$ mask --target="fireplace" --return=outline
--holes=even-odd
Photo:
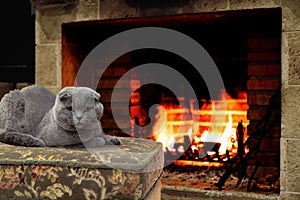
[[[107,37],[124,30],[144,26],[155,26],[153,16],[158,16],[161,26],[176,30],[191,36],[186,27],[180,26],[180,17],[199,17],[198,22],[202,29],[202,35],[211,38],[219,33],[223,33],[223,38],[217,38],[215,46],[211,45],[214,41],[210,39],[206,41],[196,38],[210,54],[218,66],[219,70],[225,78],[226,91],[231,99],[244,102],[247,108],[246,117],[242,123],[245,131],[244,142],[249,138],[251,134],[261,125],[260,121],[268,114],[271,97],[275,95],[279,87],[279,93],[282,110],[281,122],[282,126],[276,125],[263,139],[261,145],[262,152],[257,155],[263,167],[259,168],[255,175],[266,178],[268,174],[273,173],[277,175],[280,169],[280,195],[281,199],[299,197],[300,190],[297,184],[299,177],[299,152],[297,146],[299,142],[298,131],[298,117],[295,110],[299,107],[297,103],[299,96],[299,75],[298,71],[299,61],[297,57],[299,32],[299,3],[292,1],[281,1],[273,0],[261,2],[255,1],[201,1],[176,1],[172,2],[164,1],[163,6],[156,2],[151,3],[120,0],[113,3],[106,1],[79,1],[71,8],[65,8],[58,10],[52,10],[46,7],[37,11],[36,83],[43,85],[56,92],[63,86],[72,85],[78,68],[90,50]],[[147,110],[151,104],[159,102],[172,108],[177,107],[178,102],[184,102],[189,117],[194,113],[203,114],[205,110],[198,109],[197,112],[192,112],[192,101],[185,99],[175,100],[167,89],[152,85],[142,87],[138,90],[131,91],[131,84],[138,85],[140,80],[135,77],[130,77],[123,83],[130,86],[119,88],[133,92],[131,104],[132,109],[139,104]],[[102,95],[101,101],[109,105],[112,87],[120,77],[134,67],[127,63],[142,64],[137,55],[147,52],[134,52],[130,54],[126,54],[117,59],[105,72],[111,79],[101,79],[99,86],[106,87],[105,91],[99,88]],[[115,135],[129,136],[119,128],[127,130],[132,137],[147,137],[153,140],[144,128],[134,129],[133,122],[149,124],[147,111],[136,118],[133,115],[131,121],[120,120],[122,124],[116,124],[110,117],[110,107],[106,106],[106,115],[102,122],[106,132]],[[159,98],[152,102],[147,102],[147,98],[141,101],[140,95],[153,89],[159,92]],[[226,58],[218,55],[222,50],[222,44],[229,43],[231,39],[237,40],[241,43],[231,43],[229,51],[222,51],[229,54]],[[198,94],[197,101],[204,105],[212,101],[206,92]],[[180,149],[186,135],[189,137],[189,128],[181,139],[176,139],[171,149]],[[120,94],[119,110],[121,114],[130,108],[122,106],[125,101]],[[96,37],[94,44],[81,41],[83,35],[92,40]],[[229,67],[239,70],[238,74],[226,72]],[[148,20],[142,20],[145,24],[137,23],[138,18],[150,16]],[[247,96],[247,101],[236,98],[244,92]],[[197,89],[205,91],[205,84],[196,84]],[[256,164],[253,160],[249,167],[250,171],[255,169]],[[206,129],[200,126],[198,138]],[[211,156],[211,159],[218,160],[212,163],[221,163],[218,157]],[[152,59],[160,59],[158,55],[153,58],[143,59],[148,62]],[[164,63],[177,69],[176,64]],[[88,32],[80,32],[80,25]],[[259,27],[260,31],[245,27]],[[172,55],[159,56],[173,59]],[[170,24],[162,21],[168,19],[171,20]],[[178,159],[184,163],[191,160]],[[98,25],[102,26],[101,30],[96,30]],[[237,48],[240,50],[234,53],[233,48]],[[169,142],[171,138],[167,138],[166,148]],[[60,25],[65,22],[63,26],[63,34]],[[240,119],[235,122],[235,129]],[[182,73],[189,75],[184,69]],[[78,34],[73,35],[74,29]],[[228,123],[229,116],[225,117]],[[45,56],[50,59],[45,61]],[[196,78],[196,82],[202,82]],[[236,12],[240,15],[231,14]],[[226,12],[227,16],[221,15]],[[224,40],[226,34],[228,39]],[[249,151],[245,147],[245,152]],[[62,55],[60,51],[62,47]]]
[[[101,120],[104,132],[113,135],[148,138],[162,143],[165,153],[165,166],[173,164],[185,167],[189,165],[198,166],[225,166],[240,154],[241,158],[250,151],[254,151],[256,158],[247,159],[247,174],[250,173],[254,179],[265,178],[272,173],[274,182],[279,181],[279,157],[280,119],[264,118],[270,111],[270,100],[278,91],[280,95],[281,70],[280,63],[281,9],[258,9],[256,10],[231,11],[197,14],[178,15],[165,17],[122,19],[64,23],[62,27],[62,86],[79,85],[93,87],[97,84],[97,89],[102,95],[101,100],[104,105],[104,114]],[[166,28],[180,32],[192,38],[204,47],[216,64],[223,80],[225,87],[220,90],[219,97],[212,99],[204,79],[195,70],[191,64],[181,57],[165,50],[145,48],[127,52],[116,59],[107,67],[103,67],[101,60],[108,59],[102,55],[94,56],[93,60],[89,60],[88,74],[84,77],[84,81],[76,80],[76,76],[82,64],[89,54],[97,45],[110,37],[123,31],[141,27],[155,27],[153,26]],[[169,66],[184,76],[191,84],[196,96],[192,97],[183,84],[178,81],[179,96],[174,95],[169,88],[155,83],[159,82],[155,74],[145,73],[127,73],[136,67],[148,63],[159,63]],[[224,112],[218,110],[221,114],[214,114],[214,108],[226,103]],[[267,130],[257,124],[273,124]],[[212,121],[213,113],[217,119],[224,117],[223,121]],[[253,144],[244,145],[248,138],[257,138],[250,140]],[[273,107],[280,114],[280,104]],[[130,99],[125,97],[127,92],[131,93]],[[112,110],[113,105],[117,111],[117,116]],[[111,99],[113,91],[117,99]],[[143,85],[144,81],[152,83]],[[130,119],[126,118],[129,111]],[[259,147],[254,148],[259,142]],[[105,55],[112,57],[116,55]],[[112,104],[113,100],[117,102]]]

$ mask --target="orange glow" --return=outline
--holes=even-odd
[[[224,163],[210,162],[204,161],[200,161],[184,160],[177,160],[173,162],[175,163],[173,164],[175,164],[179,166],[187,166],[185,165],[194,166],[200,166],[213,167],[217,167],[224,166]]]
[[[200,100],[199,109],[195,109],[196,100],[190,100],[190,104],[189,107],[182,102],[185,102],[183,97],[179,98],[180,104],[174,104],[172,100],[168,99],[163,99],[162,105],[156,107],[156,115],[154,116],[155,122],[152,127],[151,139],[162,143],[164,151],[183,153],[185,152],[186,142],[187,135],[190,140],[191,150],[193,152],[199,153],[205,149],[205,144],[218,144],[215,150],[205,150],[203,156],[207,155],[211,157],[212,161],[220,161],[220,156],[222,161],[228,160],[228,155],[231,157],[236,156],[238,147],[237,136],[237,129],[238,123],[242,121],[242,124],[244,128],[244,142],[246,139],[246,129],[249,122],[247,119],[247,112],[248,108],[246,91],[237,95],[239,98],[231,98],[228,94],[224,94],[223,100],[212,100],[208,101],[204,100]],[[200,164],[202,163],[197,161],[201,159],[200,155],[194,159]],[[223,105],[225,110],[216,109]],[[211,119],[213,115],[215,119]],[[245,153],[249,150],[245,149]],[[195,119],[199,119],[196,122]]]

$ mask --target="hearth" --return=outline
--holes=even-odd
[[[107,69],[100,65],[102,57],[96,57],[91,63],[87,86],[98,84],[98,90],[102,95],[101,100],[105,107],[104,115],[101,121],[105,132],[112,135],[148,138],[162,143],[165,154],[165,166],[188,168],[189,166],[202,168],[213,167],[227,173],[236,175],[238,182],[244,178],[258,180],[272,174],[278,183],[279,171],[279,157],[280,117],[278,123],[276,113],[280,113],[280,103],[271,103],[272,96],[275,102],[280,101],[281,63],[281,9],[259,9],[182,15],[163,17],[139,18],[77,22],[65,23],[62,27],[63,38],[62,43],[62,86],[81,84],[75,81],[77,73],[81,64],[93,48],[106,39],[120,32],[140,27],[162,27],[178,31],[192,38],[204,47],[216,64],[223,79],[225,88],[220,92],[220,97],[215,99],[211,98],[204,80],[185,59],[166,51],[157,49],[144,49],[128,52],[112,62]],[[193,99],[182,85],[178,84],[181,96],[176,96],[166,87],[155,83],[156,78],[148,74],[132,74],[124,79],[123,75],[138,66],[147,63],[159,63],[170,66],[184,76],[191,84],[198,98]],[[226,112],[219,115],[225,117],[224,123],[218,124],[210,120],[215,107],[226,102]],[[118,115],[113,117],[111,99],[113,91],[116,92]],[[222,181],[216,188],[221,189],[228,178],[219,176]],[[154,84],[141,85],[145,80],[150,80]],[[126,99],[124,93],[131,92],[131,99]],[[245,172],[237,174],[237,168],[242,168]],[[131,119],[124,118],[129,111]],[[115,86],[122,76],[122,83]],[[248,155],[247,160],[242,160]]]

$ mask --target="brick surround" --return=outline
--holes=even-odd
[[[61,64],[62,60],[61,47],[62,41],[61,24],[67,22],[108,19],[166,15],[236,10],[263,8],[282,8],[282,24],[281,41],[256,36],[248,40],[248,45],[253,50],[249,52],[248,59],[252,61],[249,65],[247,74],[251,77],[260,77],[261,79],[250,79],[247,84],[250,95],[248,100],[251,105],[260,109],[264,107],[275,89],[281,84],[281,98],[282,106],[281,129],[275,131],[277,134],[276,140],[268,141],[263,145],[266,151],[270,150],[268,146],[273,146],[280,145],[280,182],[281,188],[280,199],[300,199],[300,189],[298,185],[300,178],[300,152],[299,148],[300,142],[300,120],[297,112],[300,108],[300,59],[299,55],[300,49],[300,1],[294,0],[269,0],[263,1],[251,0],[228,0],[214,1],[208,0],[166,1],[162,4],[156,3],[149,5],[145,3],[135,3],[135,1],[121,0],[112,1],[104,0],[79,0],[74,7],[51,11],[37,8],[36,17],[36,84],[45,86],[55,92],[61,89],[62,85],[62,79]],[[281,55],[274,53],[268,49],[281,48]],[[268,92],[261,96],[260,86],[263,86]],[[255,121],[256,117],[249,113],[251,119]],[[268,77],[264,77],[267,73]]]

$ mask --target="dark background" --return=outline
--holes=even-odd
[[[33,8],[32,8],[29,0],[6,0],[1,2],[0,9],[0,27],[0,74],[0,82],[10,82],[14,83],[21,82],[34,82],[35,60],[35,16]]]

